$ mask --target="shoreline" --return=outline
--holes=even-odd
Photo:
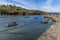
[[[47,28],[47,32],[46,30],[42,35],[43,36],[41,36],[36,40],[56,40],[57,35],[56,34],[56,28],[55,24],[52,24],[48,30]]]
[[[60,24],[60,18],[58,17],[51,17],[55,19],[53,20],[57,21],[55,22],[51,25],[49,29],[46,29],[48,30],[44,32],[41,37],[40,37],[36,40],[60,40],[60,31],[59,33],[60,29],[60,26],[59,28]]]

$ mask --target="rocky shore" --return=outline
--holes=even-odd
[[[60,40],[60,26],[59,28],[60,24],[60,18],[58,17],[53,16],[52,18],[55,18],[53,19],[57,21],[55,22],[54,23],[54,24],[49,27],[51,28],[47,29],[48,30],[44,32],[42,36],[41,36],[36,40]]]

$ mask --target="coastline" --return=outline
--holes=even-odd
[[[55,18],[53,19],[57,21],[55,22],[51,25],[49,29],[46,30],[48,31],[46,31],[41,35],[43,36],[41,36],[36,40],[60,40],[60,26],[59,28],[60,24],[60,18],[58,17],[54,17],[50,16],[53,18]]]

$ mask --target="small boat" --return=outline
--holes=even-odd
[[[42,23],[47,24],[49,19],[46,19],[42,20],[41,24]]]
[[[11,22],[13,23],[9,23],[4,26],[6,27],[10,27],[19,25],[15,22]]]
[[[29,18],[29,16],[25,16],[25,18]]]
[[[48,18],[50,17],[44,16],[44,18]]]
[[[36,16],[35,19],[38,19]]]

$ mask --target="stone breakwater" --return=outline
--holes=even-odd
[[[48,30],[44,32],[42,36],[41,36],[36,40],[60,40],[60,26],[59,28],[60,24],[60,18],[52,15],[49,16],[48,14],[47,17],[49,17],[53,18],[56,22],[55,21],[53,25],[50,25],[52,26],[48,29],[46,29]]]

